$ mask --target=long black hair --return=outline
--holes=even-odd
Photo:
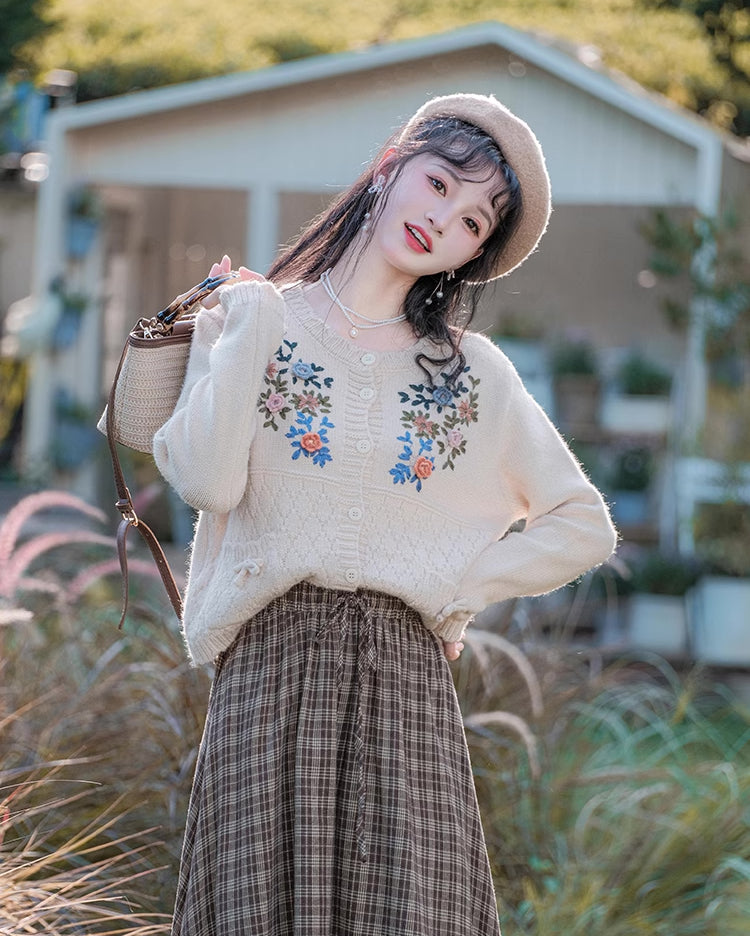
[[[483,290],[505,246],[515,230],[522,212],[522,197],[517,177],[505,159],[498,144],[484,131],[456,118],[443,117],[422,120],[405,139],[399,139],[400,133],[388,141],[368,169],[303,231],[299,239],[279,256],[269,270],[268,278],[278,284],[296,281],[315,282],[322,272],[335,265],[358,235],[371,214],[368,238],[386,203],[389,192],[408,162],[417,156],[425,154],[436,156],[469,173],[486,172],[486,181],[497,175],[499,185],[491,201],[497,212],[497,220],[479,255],[456,270],[454,278],[449,279],[440,273],[420,277],[411,287],[405,299],[403,311],[417,338],[428,337],[438,344],[447,345],[448,353],[444,357],[417,356],[418,363],[432,384],[433,377],[425,362],[439,369],[451,366],[447,380],[455,380],[465,367],[465,358],[460,349],[461,336],[473,317]],[[388,161],[388,181],[382,195],[371,192],[374,171],[389,151],[393,151]]]

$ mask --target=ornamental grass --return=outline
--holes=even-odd
[[[586,579],[550,612],[546,602],[524,601],[504,607],[500,619],[471,629],[463,656],[452,667],[465,721],[505,936],[617,936],[621,934],[733,936],[746,933],[750,910],[750,710],[705,672],[677,673],[659,658],[609,660],[577,636],[576,621],[587,618],[592,592]],[[113,545],[98,516],[51,492],[0,520],[0,818],[0,933],[166,934],[175,889],[183,825],[211,676],[187,664],[177,625],[147,563],[134,565],[131,611],[124,631],[118,631],[119,589]],[[41,521],[47,509],[68,511],[75,536],[66,542],[58,523],[50,532]]]

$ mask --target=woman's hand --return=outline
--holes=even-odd
[[[221,261],[212,265],[209,274],[211,276],[216,276],[229,273],[232,269],[230,257],[225,254]],[[245,281],[253,280],[262,282],[266,280],[262,275],[254,272],[243,266],[240,266],[238,271],[240,280]],[[215,307],[220,301],[216,290],[203,299],[202,305],[208,309]]]
[[[464,643],[462,641],[452,642],[443,641],[444,654],[447,660],[454,661],[458,659],[464,647]]]

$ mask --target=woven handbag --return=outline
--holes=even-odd
[[[128,604],[127,533],[131,526],[137,529],[150,549],[175,612],[181,618],[182,600],[168,562],[156,536],[147,524],[137,516],[130,492],[125,482],[117,449],[117,442],[140,452],[151,453],[155,433],[172,415],[184,382],[198,304],[216,288],[240,274],[231,272],[205,279],[151,318],[140,318],[128,336],[114,377],[107,405],[96,427],[107,436],[118,499],[115,505],[121,516],[117,532],[117,544],[123,584],[123,608],[119,626],[124,625]]]

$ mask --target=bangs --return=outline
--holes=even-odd
[[[497,143],[484,130],[456,118],[431,118],[419,124],[409,140],[402,142],[402,152],[406,159],[428,154],[440,158],[461,172],[470,176],[473,182],[484,183],[496,178],[498,185],[489,200],[499,216],[507,204],[511,193],[513,175]]]

